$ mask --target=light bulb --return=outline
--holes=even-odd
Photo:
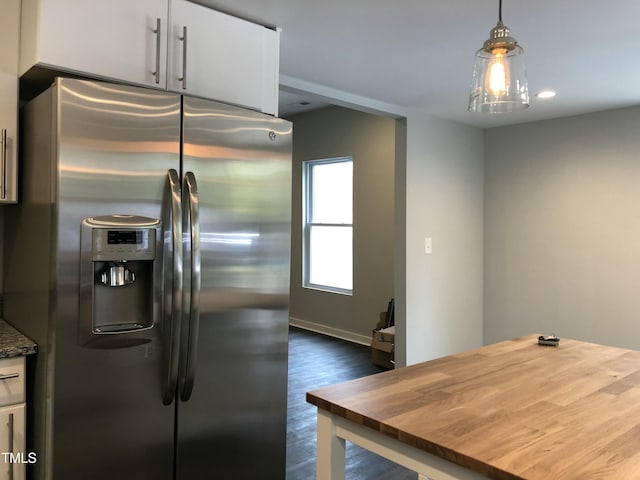
[[[491,92],[494,96],[504,95],[508,90],[510,79],[509,67],[506,63],[506,59],[507,49],[503,48],[496,48],[491,51],[492,59],[488,67],[485,79],[485,88]]]

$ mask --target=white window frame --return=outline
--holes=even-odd
[[[353,160],[351,156],[340,157],[303,161],[303,186],[302,190],[303,198],[303,214],[302,225],[303,229],[302,262],[302,278],[303,288],[318,290],[347,295],[353,295],[353,277],[352,280],[352,289],[347,289],[329,285],[315,284],[310,282],[310,250],[311,228],[314,226],[320,226],[343,227],[351,229],[352,235],[352,276],[353,274],[353,223],[317,223],[309,221],[312,217],[312,211],[313,207],[312,202],[313,197],[312,186],[312,172],[314,166],[335,163],[351,162],[353,166]],[[353,197],[352,199],[352,210],[353,208]]]

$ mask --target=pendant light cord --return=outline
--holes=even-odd
[[[499,0],[499,21],[502,22],[502,0]]]

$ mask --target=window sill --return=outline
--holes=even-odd
[[[347,296],[353,296],[353,291],[344,289],[333,288],[325,286],[319,285],[303,285],[302,288],[306,289],[324,292]]]

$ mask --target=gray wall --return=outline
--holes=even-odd
[[[395,120],[337,107],[328,108],[291,116],[294,126],[294,141],[292,245],[291,294],[290,309],[291,323],[345,338],[366,343],[370,342],[371,330],[376,326],[380,311],[386,310],[387,303],[394,294],[394,204]],[[302,260],[301,161],[336,157],[352,156],[354,164],[354,285],[353,296],[344,295],[302,288]]]
[[[405,222],[400,225],[404,258],[400,260],[404,269],[403,281],[397,290],[398,299],[396,348],[398,365],[410,364],[481,346],[482,342],[483,196],[483,130],[416,114],[407,118],[406,188],[404,192]],[[424,237],[432,237],[433,254],[424,255]]]
[[[525,334],[555,332],[558,336],[640,349],[640,192],[640,108],[628,108],[581,116],[486,130],[485,177],[484,341],[488,343]]]

